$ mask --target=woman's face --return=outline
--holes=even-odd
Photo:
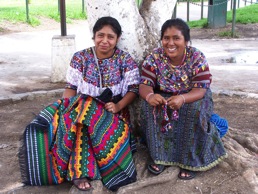
[[[94,40],[96,51],[98,58],[107,58],[113,55],[114,49],[118,41],[119,37],[117,37],[117,35],[112,29],[110,25],[107,25],[95,33]]]
[[[184,51],[187,44],[183,35],[182,32],[175,27],[171,27],[167,29],[166,29],[162,38],[162,45],[167,56],[173,61],[177,63],[181,61],[184,55]],[[176,63],[175,65],[177,65]]]

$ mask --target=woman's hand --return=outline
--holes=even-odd
[[[199,100],[204,97],[205,94],[207,89],[201,88],[193,88],[192,90],[187,93],[181,94],[182,95],[171,96],[171,97],[167,99],[167,105],[172,109],[176,110],[180,109],[183,104],[186,103],[191,103],[196,101]]]
[[[139,87],[139,92],[140,96],[144,99],[152,106],[156,106],[160,105],[165,104],[167,103],[165,98],[163,97],[159,94],[154,94],[153,88],[151,86],[143,85],[145,84],[140,84]]]
[[[113,113],[117,113],[119,112],[131,103],[133,102],[133,100],[138,96],[133,92],[129,92],[131,91],[127,92],[123,98],[117,103],[116,104],[112,102],[109,102],[105,104],[105,109],[110,112]]]
[[[112,102],[109,102],[105,104],[105,109],[110,112],[116,114],[114,113],[118,113],[120,110],[121,112],[121,110],[118,104],[116,104]]]
[[[185,102],[184,97],[180,96],[182,95],[178,95],[176,96],[172,96],[167,99],[167,106],[172,109],[175,110],[177,110],[181,108],[181,107]]]
[[[156,106],[160,105],[165,104],[167,103],[166,99],[159,94],[152,94],[147,98],[149,99],[146,99],[148,103],[152,106]]]

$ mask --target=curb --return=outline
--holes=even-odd
[[[41,91],[37,91],[24,93],[18,94],[14,94],[7,96],[0,96],[0,106],[5,105],[11,103],[15,103],[21,101],[31,101],[38,98],[46,97],[61,97],[62,93],[63,93],[64,89],[55,89],[57,90]]]
[[[234,97],[249,98],[257,99],[258,101],[258,94],[254,93],[243,92],[237,91],[225,90],[215,89],[217,88],[213,89],[215,88],[212,89],[213,94],[215,94],[219,96],[225,96]]]
[[[45,96],[50,97],[61,97],[62,93],[63,93],[64,89],[57,89],[55,90],[51,90],[47,91],[41,90],[43,91],[37,91],[24,93],[18,94],[14,94],[7,96],[0,97],[0,106],[5,105],[11,103],[15,103],[21,101],[27,101],[25,100],[31,101],[35,99],[45,97]],[[213,88],[212,90],[213,94],[220,96],[238,97],[245,98],[253,98],[258,100],[258,94],[254,93],[241,92],[237,91],[224,90],[216,89]]]

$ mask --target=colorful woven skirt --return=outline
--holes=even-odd
[[[104,105],[93,98],[85,95],[80,95],[67,99],[61,99],[42,110],[38,116],[27,126],[23,135],[22,145],[19,151],[20,166],[23,182],[29,185],[40,185],[59,184],[63,182],[86,177],[93,180],[102,179],[103,184],[108,188],[112,190],[116,190],[122,186],[136,181],[136,170],[133,162],[131,145],[132,145],[129,126],[118,114],[112,114],[104,109]]]
[[[226,152],[217,129],[215,125],[209,121],[213,112],[213,104],[211,91],[207,90],[206,94],[203,99],[197,101],[192,103],[184,104],[178,111],[178,117],[177,119],[173,117],[173,110],[168,108],[164,111],[164,107],[157,107],[155,108],[149,105],[146,101],[142,101],[141,114],[141,128],[145,136],[145,138],[149,151],[151,157],[156,164],[173,165],[186,169],[194,171],[205,171],[215,166],[227,156]],[[166,98],[170,96],[167,94],[162,94]]]

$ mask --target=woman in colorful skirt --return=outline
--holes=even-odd
[[[157,175],[164,171],[165,166],[177,166],[181,169],[178,177],[182,179],[191,179],[195,177],[197,171],[206,171],[218,164],[223,159],[227,156],[216,126],[210,120],[213,110],[212,94],[210,89],[211,79],[212,78],[207,61],[203,53],[197,49],[188,45],[190,42],[190,30],[187,24],[181,19],[170,19],[165,22],[161,29],[161,39],[162,47],[154,49],[145,59],[142,66],[142,74],[139,89],[140,96],[144,99],[141,105],[141,128],[144,133],[149,152],[152,160],[148,166],[149,171]]]
[[[138,86],[140,78],[138,66],[131,56],[116,46],[122,33],[121,27],[117,20],[111,17],[103,17],[98,19],[93,28],[93,39],[96,47],[88,48],[75,53],[72,58],[70,65],[67,72],[67,82],[63,97],[56,102],[45,108],[26,128],[19,154],[22,177],[25,184],[32,185],[40,185],[59,184],[65,181],[71,181],[79,190],[87,190],[92,189],[90,181],[101,179],[104,185],[109,189],[114,191],[122,186],[136,181],[136,171],[132,156],[132,153],[135,149],[135,143],[132,137],[128,105],[138,96]]]

